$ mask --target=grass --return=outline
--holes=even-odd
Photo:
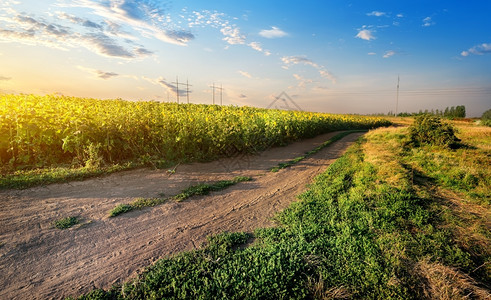
[[[272,172],[277,172],[282,169],[289,167],[315,154],[326,147],[346,136],[352,133],[359,132],[365,132],[365,130],[351,130],[349,131],[341,132],[330,139],[326,141],[317,147],[301,156],[295,158],[287,162],[277,164],[279,165],[275,167],[274,167],[269,170]]]
[[[488,206],[491,204],[491,169],[487,166],[491,166],[491,150],[490,146],[491,128],[466,125],[457,126],[457,135],[462,141],[461,147],[454,149],[448,149],[443,147],[427,146],[419,148],[407,148],[404,157],[404,161],[417,172],[432,180],[435,184],[464,194],[466,199]]]
[[[114,217],[127,212],[137,209],[141,209],[145,207],[152,207],[163,203],[169,200],[182,201],[196,195],[206,195],[213,191],[217,191],[222,190],[228,187],[236,184],[240,182],[248,181],[253,180],[249,177],[242,176],[238,176],[230,180],[224,180],[213,183],[205,184],[200,184],[188,187],[180,193],[172,197],[168,198],[163,197],[157,198],[138,198],[133,202],[129,204],[120,204],[113,208],[109,213],[109,217]]]
[[[435,199],[434,185],[423,180],[408,163],[413,152],[404,149],[405,129],[388,128],[372,131],[361,141],[352,147],[323,173],[295,203],[276,216],[278,227],[258,229],[253,233],[224,233],[211,237],[207,245],[197,250],[182,253],[160,260],[133,279],[107,290],[94,290],[78,299],[306,299],[358,298],[369,299],[473,298],[482,299],[491,296],[483,282],[491,282],[489,270],[489,231],[478,218],[472,220],[457,212],[453,206],[447,206],[450,212],[442,213],[445,208],[440,197]],[[464,229],[474,226],[481,235],[472,235],[474,240],[467,238],[467,246],[460,242],[456,223]],[[477,202],[470,202],[476,211],[489,212],[489,208]],[[484,243],[479,253],[473,245]]]
[[[85,179],[119,171],[131,169],[143,165],[136,165],[133,163],[128,163],[124,164],[119,164],[106,167],[89,168],[85,167],[74,168],[70,167],[58,167],[41,169],[27,170],[19,170],[10,174],[0,174],[0,189],[24,189],[35,186]]]
[[[79,223],[80,222],[78,218],[76,217],[70,216],[72,217],[67,217],[54,221],[53,225],[57,228],[60,229],[67,229]]]

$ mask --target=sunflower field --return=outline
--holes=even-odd
[[[18,95],[0,95],[0,168],[3,174],[16,170],[42,168],[59,165],[82,166],[94,166],[115,164],[130,161],[142,161],[156,159],[170,161],[200,161],[214,159],[225,155],[227,147],[233,146],[235,152],[257,152],[272,146],[284,145],[299,139],[313,137],[319,134],[337,130],[358,129],[367,129],[388,125],[389,121],[374,117],[340,115],[295,111],[287,111],[246,107],[191,104],[162,103],[154,101],[143,101],[135,102],[120,100],[104,100],[52,95],[43,96],[22,94]]]

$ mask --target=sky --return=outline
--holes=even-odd
[[[478,117],[491,106],[491,0],[399,0],[362,0],[276,1],[190,0],[168,1],[144,0],[45,0],[41,1],[1,0],[0,5],[0,93],[58,94],[105,99],[148,100],[199,103],[264,107],[335,113],[369,114],[395,112],[413,112],[465,105],[469,117]]]

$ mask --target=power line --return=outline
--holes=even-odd
[[[398,74],[397,89],[396,104],[395,116],[397,116],[398,111],[398,107],[399,91],[400,77]]]
[[[189,86],[193,86],[189,84],[188,80],[186,80],[186,84],[182,84],[186,86],[186,92],[187,102],[189,105]]]
[[[220,86],[221,87],[217,87],[214,82],[210,87],[212,88],[212,102],[214,106],[215,104],[215,90],[220,90],[220,105],[223,105],[223,88],[221,83]]]
[[[212,103],[214,106],[215,102],[215,83],[213,83],[212,86],[209,87],[212,87]]]
[[[176,84],[176,92],[177,102],[179,105],[179,85],[178,76],[176,76],[176,82],[171,82],[172,84]]]

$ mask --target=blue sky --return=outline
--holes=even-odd
[[[176,82],[180,83],[179,90],[180,102],[186,102],[186,88],[183,83],[189,82],[189,98],[192,103],[212,103],[212,85],[223,87],[223,104],[268,107],[280,93],[285,92],[303,110],[339,113],[371,113],[395,111],[397,78],[401,77],[398,111],[417,111],[421,109],[443,109],[448,106],[465,105],[469,116],[479,116],[491,106],[491,1],[340,1],[207,1],[185,0],[178,1],[80,0],[57,0],[35,1],[5,0],[0,3],[0,92],[48,94],[57,93],[74,96],[136,100],[177,101]],[[275,107],[288,106],[289,100],[275,102]],[[215,88],[215,101],[220,102],[220,90]]]

